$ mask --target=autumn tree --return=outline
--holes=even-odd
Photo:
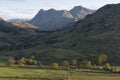
[[[53,69],[58,69],[59,67],[58,63],[53,63],[52,66]]]
[[[108,58],[106,54],[102,53],[103,54],[95,55],[91,55],[89,59],[92,63],[93,64],[101,65],[106,62]]]
[[[110,70],[110,64],[108,63],[106,63],[103,68],[103,69],[108,70]]]
[[[85,68],[92,68],[92,65],[91,61],[86,60],[84,61],[80,64],[80,67]]]
[[[71,61],[72,66],[73,65],[77,65],[77,61],[78,60],[74,59],[72,60]]]
[[[36,60],[35,59],[37,58],[33,55],[29,57],[31,58],[30,59]]]
[[[108,55],[101,53],[103,54],[98,55],[98,64],[101,65],[106,61],[108,57],[106,56]]]
[[[15,64],[16,61],[12,58],[11,57],[8,61],[7,65],[11,66]]]
[[[27,64],[32,65],[36,65],[37,63],[36,57],[33,55],[31,56],[27,59]]]
[[[18,65],[20,66],[24,66],[26,63],[26,59],[24,57],[19,60],[18,61]]]
[[[68,67],[70,67],[70,63],[66,60],[64,61],[63,62],[63,66]]]

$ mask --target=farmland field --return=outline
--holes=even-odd
[[[76,71],[73,71],[71,75],[71,71],[73,70],[60,70],[44,69],[33,68],[17,67],[0,67],[0,80],[120,80],[120,74],[116,74],[109,72],[101,70],[94,70],[84,69],[80,69]]]

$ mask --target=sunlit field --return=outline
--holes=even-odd
[[[78,71],[70,70],[59,70],[45,69],[33,68],[17,67],[0,67],[0,80],[120,80],[120,74],[116,74],[106,71],[101,70],[97,70],[81,69],[76,70]]]

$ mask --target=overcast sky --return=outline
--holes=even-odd
[[[107,4],[118,3],[120,3],[120,0],[0,0],[0,17],[1,17],[7,20],[8,19],[17,18],[30,19],[36,15],[36,14],[41,8],[46,10],[47,9],[53,8],[56,9],[60,10],[62,9],[66,9],[68,10],[74,7],[74,6],[78,6],[80,5],[87,8],[92,9],[97,9]]]

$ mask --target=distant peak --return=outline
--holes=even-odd
[[[81,8],[83,6],[78,5],[80,6],[76,6],[73,8]]]
[[[52,8],[47,11],[56,11],[56,10]]]
[[[56,11],[56,10],[52,8],[47,10],[41,9],[40,9],[39,13],[40,12],[52,11]]]
[[[69,11],[79,11],[83,9],[86,10],[87,8],[80,6],[76,6]]]
[[[84,7],[81,6],[76,6],[72,9],[80,9]]]
[[[44,9],[40,9],[40,11],[44,11]]]

